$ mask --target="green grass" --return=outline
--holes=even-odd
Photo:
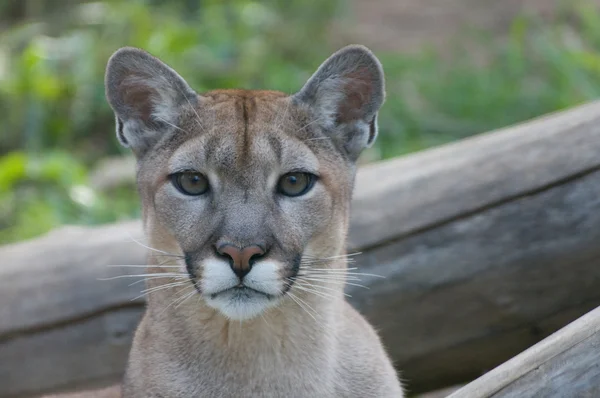
[[[83,5],[49,15],[42,21],[22,23],[1,34],[0,58],[7,61],[0,65],[0,113],[3,119],[0,132],[0,244],[29,238],[66,223],[96,224],[140,216],[135,188],[126,186],[107,192],[90,189],[88,174],[98,160],[106,156],[124,154],[114,136],[113,117],[104,99],[103,74],[107,58],[121,45],[143,47],[175,67],[198,91],[232,87],[276,89],[291,93],[298,89],[332,50],[325,40],[330,22],[340,11],[339,1],[232,1],[152,1],[133,0],[126,2],[107,1]],[[457,38],[454,49],[443,56],[429,50],[412,56],[378,52],[386,72],[388,97],[380,116],[380,139],[366,157],[383,160],[522,121],[597,98],[600,88],[600,17],[595,7],[568,7],[552,25],[526,16],[514,20],[508,41],[500,42],[469,33],[469,46],[462,45],[462,38]]]

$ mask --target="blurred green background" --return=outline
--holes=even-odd
[[[173,66],[197,91],[232,87],[276,89],[291,93],[300,88],[317,66],[333,51],[349,40],[338,32],[350,32],[357,18],[347,0],[227,1],[205,0],[140,0],[88,2],[83,0],[2,0],[0,6],[0,244],[33,237],[65,223],[94,224],[139,217],[139,204],[131,179],[131,163],[127,151],[119,147],[114,135],[114,118],[104,98],[103,75],[107,59],[118,47],[130,45],[144,48]],[[442,48],[424,44],[416,51],[405,52],[374,48],[386,70],[388,98],[380,116],[380,137],[376,146],[363,156],[363,162],[394,157],[525,120],[597,98],[600,93],[600,14],[592,2],[557,3],[557,11],[550,19],[532,13],[515,16],[501,40],[488,31],[466,28]]]

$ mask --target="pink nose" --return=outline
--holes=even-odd
[[[259,245],[250,245],[241,249],[231,244],[226,243],[217,247],[217,252],[223,256],[229,257],[231,267],[234,272],[240,279],[250,272],[253,262],[256,258],[265,254],[265,250]]]

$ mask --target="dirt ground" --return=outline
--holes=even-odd
[[[376,50],[391,50],[410,52],[422,48],[425,43],[439,48],[466,28],[474,28],[487,31],[500,38],[507,33],[512,20],[522,12],[531,13],[550,19],[564,1],[589,3],[600,6],[600,0],[352,0],[351,12],[356,22],[350,27],[346,27],[340,37],[342,41],[353,41],[362,43]]]

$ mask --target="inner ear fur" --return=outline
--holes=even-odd
[[[105,89],[107,99],[115,114],[117,127],[117,137],[124,146],[129,147],[137,154],[141,154],[148,150],[164,134],[173,133],[174,126],[177,122],[181,110],[181,106],[186,104],[194,106],[198,100],[198,96],[183,79],[171,68],[157,58],[142,50],[130,47],[118,49],[108,61],[105,77]]]
[[[377,113],[385,100],[384,75],[380,62],[368,48],[358,45],[352,45],[343,48],[332,55],[321,65],[300,91],[294,96],[297,100],[310,106],[324,129],[330,130],[333,137],[351,157],[356,158],[365,147],[371,146],[377,135]]]

